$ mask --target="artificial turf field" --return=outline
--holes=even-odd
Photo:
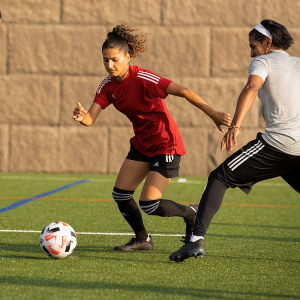
[[[119,252],[112,249],[115,245],[126,243],[133,235],[122,235],[132,231],[119,212],[117,206],[112,200],[111,193],[116,176],[75,175],[18,174],[0,173],[0,210],[24,199],[28,199],[84,179],[90,180],[35,200],[13,209],[0,213],[0,299],[252,299],[300,299],[300,196],[282,180],[278,178],[260,183],[255,186],[249,196],[237,189],[228,189],[221,208],[214,218],[205,238],[206,253],[202,259],[189,258],[185,263],[175,263],[168,260],[169,254],[181,247],[180,236],[184,234],[184,221],[179,218],[162,218],[142,213],[147,230],[152,236],[154,244],[154,251]],[[71,225],[77,233],[77,247],[71,256],[65,259],[50,259],[41,251],[39,244],[39,233],[45,225],[54,221],[64,221]],[[164,198],[187,204],[198,203],[206,183],[206,177],[189,177],[186,182],[179,182],[174,178],[164,193]],[[138,200],[140,188],[134,193]],[[90,233],[114,233],[116,235],[96,234]]]

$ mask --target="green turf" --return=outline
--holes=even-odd
[[[185,263],[176,264],[168,260],[169,254],[182,246],[178,237],[167,237],[153,236],[155,250],[124,253],[112,250],[113,246],[127,241],[131,236],[114,236],[78,234],[78,245],[72,255],[66,259],[58,260],[51,259],[44,255],[39,246],[39,233],[14,233],[0,232],[0,299],[182,299],[300,299],[300,196],[280,179],[274,179],[255,186],[248,197],[238,189],[228,189],[223,203],[234,204],[254,204],[258,206],[231,206],[223,205],[213,220],[205,239],[206,253],[202,259],[190,259]],[[52,198],[65,198],[74,200],[50,200],[38,199],[10,211],[0,214],[0,230],[8,229],[21,230],[40,230],[50,222],[59,220],[67,222],[78,232],[131,233],[130,229],[121,216],[114,202],[86,201],[77,201],[81,198],[90,199],[111,199],[111,192],[114,185],[115,176],[25,174],[8,174],[0,173],[0,209],[10,204],[57,188],[84,178],[90,178],[94,180],[48,196]],[[187,203],[195,203],[199,201],[206,183],[206,178],[192,177],[187,180],[195,183],[171,183],[165,192],[164,198]],[[144,220],[150,234],[184,234],[184,222],[178,218],[162,218],[143,214]],[[136,199],[140,192],[139,188],[136,193]],[[11,197],[22,197],[19,199],[11,199]]]

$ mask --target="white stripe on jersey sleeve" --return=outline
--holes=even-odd
[[[139,74],[137,75],[138,77],[141,76],[144,78],[146,77],[153,80],[157,82],[159,82],[159,79],[156,78],[151,76],[148,74]]]
[[[158,81],[155,81],[149,78],[139,75],[137,75],[138,78],[142,78],[149,81],[154,82],[152,83],[158,84]]]
[[[159,81],[160,77],[159,76],[152,74],[148,72],[140,71],[138,71],[138,74],[141,75],[147,75],[153,78],[154,79],[158,79]]]
[[[111,82],[111,76],[110,75],[108,76],[104,79],[103,80],[100,84],[97,90],[97,93],[100,94],[102,88],[107,82]]]
[[[105,84],[106,83],[111,81],[108,81],[104,83],[99,86],[97,90],[97,93],[100,94],[102,88]]]

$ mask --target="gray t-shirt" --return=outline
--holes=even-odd
[[[267,143],[285,153],[298,156],[300,155],[300,58],[289,56],[286,52],[279,50],[275,50],[269,54],[260,56],[253,59],[249,67],[249,75],[258,75],[265,81],[257,94],[262,103],[262,113],[266,123],[266,127],[265,132],[262,136]]]

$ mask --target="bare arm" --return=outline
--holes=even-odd
[[[263,79],[259,76],[255,75],[250,75],[248,81],[246,85],[239,96],[237,104],[236,109],[232,122],[232,127],[236,126],[237,128],[231,128],[225,135],[221,143],[221,151],[226,147],[228,154],[232,149],[232,144],[233,142],[235,147],[237,144],[237,137],[240,131],[238,128],[240,128],[244,119],[252,105],[256,97],[257,97],[258,91],[261,87],[263,83]]]
[[[76,107],[73,112],[73,116],[72,116],[75,121],[79,122],[83,125],[88,126],[90,126],[95,122],[99,115],[102,110],[101,106],[96,103],[92,103],[92,104],[88,112],[84,109],[80,103],[78,102]]]
[[[171,82],[167,90],[167,93],[173,95],[178,96],[184,98],[192,104],[197,107],[209,116],[214,122],[220,131],[224,132],[224,131],[221,127],[221,125],[230,126],[231,122],[230,114],[216,111],[211,107],[199,96],[191,90],[183,87],[177,83]]]

